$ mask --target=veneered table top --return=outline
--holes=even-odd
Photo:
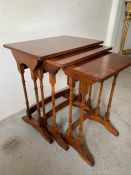
[[[95,40],[69,36],[64,35],[64,36],[51,37],[49,38],[35,40],[22,42],[6,44],[3,46],[12,50],[14,50],[13,49],[30,55],[35,56],[35,59],[40,60],[42,60],[60,55],[66,54],[69,53],[83,49],[98,45],[99,44],[104,43],[101,41]]]
[[[63,68],[71,65],[77,63],[81,62],[85,60],[89,60],[93,57],[95,57],[104,53],[106,53],[110,51],[111,49],[112,51],[112,47],[108,47],[100,45],[97,46],[85,49],[75,52],[63,55],[64,56],[59,56],[49,59],[45,60],[45,62],[59,67]]]
[[[112,76],[131,65],[131,57],[129,56],[124,56],[119,54],[113,53],[108,53],[104,55],[103,55],[87,60],[77,64],[75,64],[66,68],[65,69],[66,72],[72,74],[76,75],[78,77],[85,78],[95,81],[93,82],[104,80]]]

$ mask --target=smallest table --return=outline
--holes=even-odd
[[[66,139],[69,144],[77,151],[84,160],[92,166],[94,163],[92,157],[83,146],[83,121],[87,119],[90,119],[98,122],[101,124],[113,134],[118,137],[119,133],[115,128],[114,128],[109,119],[112,100],[114,89],[116,82],[117,77],[120,71],[126,68],[131,65],[131,58],[129,57],[113,53],[107,53],[102,56],[102,55],[96,57],[71,66],[66,68],[64,68],[64,72],[69,76],[70,96],[69,117],[69,123],[68,128],[66,134]],[[100,105],[102,93],[103,85],[104,81],[113,76],[114,76],[109,100],[107,110],[104,116],[100,116]],[[86,108],[85,101],[85,97],[88,92],[89,91],[89,100],[91,99],[91,88],[89,89],[89,86],[92,87],[90,86],[96,82],[100,82],[101,83],[97,106],[95,109],[92,109],[91,104],[87,103],[88,107],[88,109]],[[78,80],[80,84],[79,89],[81,96],[81,102],[77,101],[73,103],[73,82],[74,80]],[[73,124],[72,121],[72,107],[73,105],[77,106],[81,108],[80,119],[76,120]],[[76,139],[73,135],[73,129],[77,127],[79,124],[79,133]]]

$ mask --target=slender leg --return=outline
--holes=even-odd
[[[51,91],[52,97],[52,108],[53,112],[52,119],[53,124],[52,125],[52,130],[54,134],[55,134],[57,130],[56,125],[56,117],[55,104],[55,90],[56,76],[52,74],[50,74],[50,79],[51,89],[52,93]]]
[[[78,138],[73,137],[71,125],[72,123],[72,97],[73,99],[72,95],[73,93],[72,82],[72,78],[70,78],[70,100],[69,117],[69,125],[68,129],[66,133],[66,139],[67,143],[68,143],[77,151],[84,161],[85,161],[91,166],[95,165],[94,164],[94,160],[93,160],[91,155],[90,154],[87,150],[88,149],[85,149],[83,142],[83,120],[85,105],[85,96],[88,90],[88,85],[85,85],[85,84],[81,82],[80,85],[80,91],[79,91],[81,95],[82,99],[81,109],[80,118],[80,124],[79,133],[77,137]]]
[[[112,100],[113,96],[116,83],[116,80],[118,75],[119,74],[115,75],[113,81],[111,91],[109,100],[107,110],[104,118],[105,120],[109,120],[110,112]]]
[[[114,78],[112,85],[111,93],[110,96],[108,106],[107,111],[105,115],[106,116],[102,116],[99,114],[100,108],[99,109],[101,98],[103,86],[103,84],[101,84],[100,90],[99,94],[97,107],[96,107],[94,111],[86,111],[86,114],[84,114],[84,119],[82,120],[84,120],[88,119],[93,120],[103,125],[107,130],[113,134],[113,135],[118,136],[119,134],[118,130],[115,128],[114,127],[111,123],[109,119],[110,113],[111,104],[113,95],[116,82],[117,75],[115,75]],[[72,129],[76,128],[80,123],[80,120],[79,119],[75,121],[72,125]]]
[[[77,98],[78,102],[81,102],[81,97],[82,99],[80,91],[81,82],[79,80],[79,88],[78,97]]]
[[[71,128],[72,120],[72,112],[73,98],[73,80],[70,76],[69,78],[69,83],[70,91],[69,104],[69,125],[67,131],[67,136],[70,137],[72,136],[72,126]]]
[[[128,30],[129,25],[129,21],[128,17],[125,17],[123,29],[121,43],[120,50],[120,54],[123,54],[124,48],[125,43]]]
[[[82,139],[83,135],[83,119],[84,115],[85,101],[85,97],[83,93],[82,96],[82,102],[81,107],[80,120],[79,133],[78,137],[79,139],[80,140]],[[83,141],[81,141],[79,141],[81,142]]]
[[[52,136],[61,147],[65,150],[67,150],[69,147],[69,145],[65,143],[64,139],[63,138],[62,134],[61,134],[57,131],[56,118],[55,102],[55,87],[56,79],[56,75],[54,74],[49,73],[49,77],[51,86],[52,102],[52,113],[53,111],[52,120],[52,127],[50,131],[52,135]]]
[[[34,83],[34,87],[36,100],[37,108],[38,117],[38,121],[41,128],[43,126],[41,114],[40,110],[39,99],[38,91],[37,82],[37,75],[35,71],[31,71],[32,79]]]
[[[67,99],[68,99],[69,95],[69,88],[65,88],[60,91],[57,91],[55,94],[55,99],[57,99],[61,97],[63,97]],[[45,98],[44,101],[45,105],[51,102],[52,102],[52,96],[49,96]],[[33,113],[37,110],[37,106],[38,105],[34,104],[30,107],[30,112]],[[42,103],[40,100],[40,107],[42,107]]]
[[[95,115],[98,115],[100,111],[100,106],[102,93],[103,87],[103,80],[101,83],[98,99],[97,106],[95,109]]]
[[[89,92],[89,94],[87,102],[87,106],[89,109],[87,110],[91,111],[92,110],[91,99],[92,89],[92,85],[90,85]]]
[[[31,72],[32,78],[34,82],[34,87],[36,99],[37,107],[38,119],[36,120],[33,118],[32,117],[29,121],[28,117],[25,116],[21,118],[25,121],[25,122],[33,126],[45,139],[48,143],[52,143],[53,141],[53,140],[47,130],[44,124],[44,121],[42,117],[41,116],[40,109],[39,100],[38,91],[37,84],[36,79],[37,81],[37,76],[36,72],[32,71]]]
[[[22,66],[19,68],[21,68],[20,72],[22,81],[23,89],[25,98],[26,108],[26,112],[29,119],[33,118],[31,116],[31,115],[30,111],[28,98],[27,93],[25,81],[24,74],[24,65],[20,65]]]
[[[41,97],[42,105],[43,117],[46,124],[47,122],[47,118],[45,112],[45,106],[44,93],[43,83],[42,79],[43,81],[43,76],[44,74],[42,70],[40,70],[42,69],[38,70],[38,76],[40,83],[40,87]]]

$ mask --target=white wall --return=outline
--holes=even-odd
[[[54,0],[20,0],[0,0],[0,44],[1,46],[5,43],[46,37],[49,36],[66,34],[69,35],[73,35],[91,38],[98,39],[106,41],[110,12],[112,4],[112,0],[106,1],[108,0]],[[21,88],[20,78],[17,72],[16,65],[9,50],[1,48],[0,51],[0,115],[0,119],[3,119],[8,116],[19,111],[25,107],[24,102],[23,94],[21,92]],[[30,77],[28,72],[26,76],[29,92],[31,104],[34,102],[34,98],[32,84],[33,83],[29,81]],[[49,94],[49,86],[48,81],[46,76],[45,80],[46,84],[46,95]],[[59,74],[59,81],[57,85],[58,88],[64,86],[60,80]]]
[[[119,0],[113,0],[111,9],[110,14],[110,18],[109,20],[107,33],[106,40],[106,45],[112,45],[113,47],[114,40],[114,36],[116,36],[118,26],[119,22],[119,16],[120,16],[118,12],[120,8],[120,3],[123,1]]]

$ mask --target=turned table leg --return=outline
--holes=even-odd
[[[85,105],[85,95],[86,95],[88,90],[88,86],[85,84],[81,82],[80,85],[80,91],[79,91],[81,95],[82,104],[81,104],[80,121],[79,133],[76,139],[75,136],[74,138],[72,131],[73,133],[72,128],[72,112],[73,96],[73,79],[71,78],[69,79],[70,93],[70,101],[69,105],[70,103],[69,110],[69,124],[66,134],[65,138],[66,138],[67,143],[69,143],[79,154],[82,158],[84,160],[91,166],[95,165],[94,164],[94,160],[93,160],[91,155],[90,154],[85,148],[83,142],[83,121]]]
[[[101,83],[98,99],[97,105],[95,109],[91,111],[87,111],[86,109],[86,113],[84,115],[84,120],[88,119],[93,120],[103,125],[107,130],[113,134],[113,135],[118,136],[119,134],[118,130],[113,126],[109,119],[110,114],[110,110],[113,96],[115,86],[117,77],[119,75],[115,75],[113,81],[110,95],[108,105],[107,110],[105,114],[105,116],[101,116],[100,113],[100,105],[102,93],[103,87],[103,82],[101,82]],[[72,125],[73,130],[75,128],[79,125],[80,125],[80,119],[76,120]]]
[[[108,104],[107,111],[106,111],[104,119],[107,120],[109,120],[110,112],[112,100],[113,96],[116,83],[116,80],[118,75],[115,75],[113,81],[111,90]]]
[[[50,132],[52,135],[52,136],[61,147],[65,150],[66,150],[70,147],[69,146],[64,140],[62,134],[58,132],[56,122],[56,116],[55,101],[55,90],[56,76],[55,74],[49,73],[49,78],[51,86],[52,103],[52,126],[50,130]]]
[[[105,116],[100,116],[100,107],[99,107],[100,105],[102,93],[103,86],[103,82],[101,82],[100,92],[99,93],[98,102],[97,106],[95,110],[95,115],[93,114],[91,118],[94,119],[94,120],[99,122],[113,134],[113,135],[118,136],[119,134],[119,133],[115,127],[114,129],[114,127],[111,123],[109,119],[110,114],[110,110],[113,96],[115,86],[117,77],[119,75],[115,75],[113,81],[110,95],[107,109]]]
[[[33,79],[34,84],[34,88],[36,100],[37,108],[38,119],[36,120],[33,118],[30,119],[26,116],[22,117],[23,120],[27,123],[33,126],[45,139],[48,143],[52,143],[53,141],[53,140],[50,135],[45,125],[44,119],[41,117],[40,107],[39,100],[38,90],[37,83],[37,72],[35,71],[31,71],[32,81]]]
[[[89,94],[88,99],[86,103],[86,105],[89,111],[93,110],[92,109],[91,101],[92,89],[92,85],[90,85],[89,88]]]
[[[87,94],[85,94],[81,91],[82,98],[81,105],[80,119],[79,133],[78,137],[80,141],[83,137],[83,119],[84,115],[85,101],[85,95]],[[80,142],[82,142],[81,140]]]
[[[39,98],[38,91],[37,82],[37,78],[34,72],[32,72],[32,77],[34,84],[34,88],[36,100],[37,108],[38,117],[38,121],[40,125],[41,127],[42,125],[41,115],[40,111]]]
[[[69,123],[68,121],[69,125],[66,133],[67,135],[67,137],[71,137],[72,135],[72,126],[71,128],[72,120],[72,113],[73,99],[73,80],[70,76],[69,79],[69,84],[70,90],[69,103]]]
[[[40,82],[40,86],[41,98],[42,106],[43,116],[45,124],[47,124],[47,119],[45,111],[45,104],[44,93],[43,82],[43,78],[44,74],[42,69],[38,70],[38,77]]]
[[[20,71],[22,82],[23,89],[25,98],[26,108],[27,117],[30,119],[32,118],[30,111],[28,98],[26,86],[25,82],[24,73],[24,65],[21,65],[20,67]]]
[[[95,109],[95,115],[99,115],[100,111],[100,106],[102,94],[103,88],[103,82],[101,82],[99,94],[98,99],[97,105]]]

